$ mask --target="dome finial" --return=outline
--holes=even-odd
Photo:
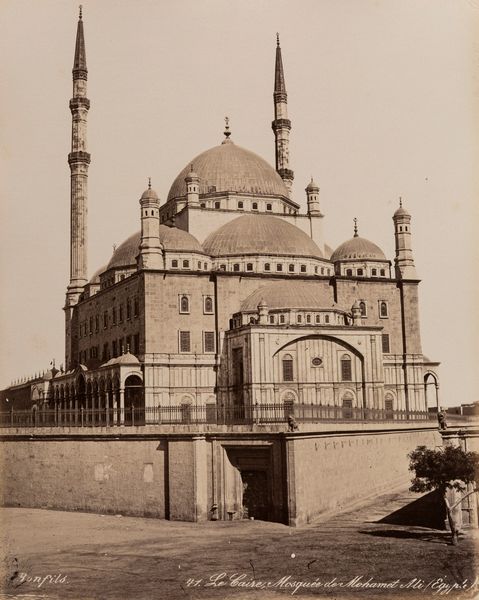
[[[227,140],[231,134],[231,133],[229,130],[229,117],[227,116],[225,116],[225,129],[224,134]]]
[[[402,198],[400,195],[399,200],[399,207],[402,208]]]
[[[277,31],[276,35],[277,43],[278,48],[280,45],[279,33]]]
[[[81,4],[79,6],[79,20],[82,20],[82,8],[83,8]]]
[[[148,177],[148,189],[151,190],[151,177]]]
[[[358,231],[357,222],[358,222],[357,218],[355,218],[353,219],[354,223],[354,237],[358,237]]]

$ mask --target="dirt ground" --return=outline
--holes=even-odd
[[[418,497],[405,493],[378,498],[374,504],[315,525],[295,529],[279,524],[256,521],[212,522],[197,524],[118,516],[13,508],[0,509],[3,562],[3,598],[90,600],[236,599],[321,598],[335,599],[364,598],[479,598],[478,588],[470,589],[478,566],[473,547],[479,547],[478,531],[466,531],[457,547],[450,545],[448,533],[424,527],[378,522]]]

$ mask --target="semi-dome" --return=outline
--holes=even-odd
[[[247,311],[256,310],[260,303],[264,304],[270,309],[294,308],[301,309],[309,309],[313,310],[321,308],[332,308],[325,306],[327,300],[321,297],[317,284],[305,282],[286,281],[274,281],[257,289],[249,296],[244,300],[241,306],[241,311]]]
[[[203,244],[205,252],[213,257],[244,255],[272,255],[323,258],[321,251],[314,241],[306,234],[295,226],[282,219],[268,215],[251,214],[241,216],[227,223],[209,235]]]
[[[159,225],[159,235],[160,241],[166,251],[170,251],[191,252],[204,254],[204,250],[196,238],[189,233],[181,229],[164,225]],[[139,252],[139,247],[141,239],[141,232],[139,231],[125,240],[114,252],[110,261],[105,269],[126,267],[136,265],[136,257]]]
[[[181,197],[187,194],[185,178],[190,174],[192,167],[199,178],[199,193],[204,194],[214,192],[232,192],[259,195],[288,197],[288,192],[283,181],[277,172],[262,158],[256,154],[239,146],[228,140],[228,142],[212,148],[200,154],[188,163],[175,179],[170,189],[167,200]]]
[[[334,262],[342,260],[372,260],[387,261],[386,256],[379,246],[368,240],[359,236],[355,236],[340,245],[332,254],[330,260]]]

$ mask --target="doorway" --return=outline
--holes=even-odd
[[[240,470],[243,490],[242,499],[242,512],[243,518],[247,518],[267,521],[270,517],[269,512],[270,501],[268,497],[269,484],[268,483],[268,473],[264,470]]]

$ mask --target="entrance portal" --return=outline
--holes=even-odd
[[[252,518],[262,520],[269,520],[269,506],[270,502],[268,496],[268,479],[267,472],[263,470],[240,470],[243,487],[243,491],[242,508],[243,518]]]

